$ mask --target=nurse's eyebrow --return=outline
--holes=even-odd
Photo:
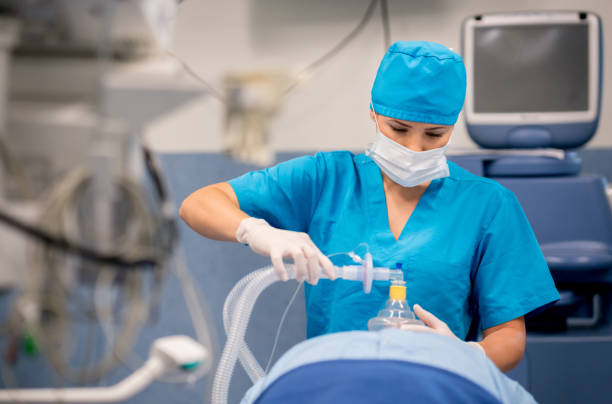
[[[391,121],[394,123],[395,123],[408,128],[412,128],[412,126],[397,120],[392,119]]]
[[[392,118],[392,122],[407,128],[412,128],[412,126],[403,122],[393,119]],[[441,129],[443,130],[447,128],[443,126],[436,126],[434,127],[429,127],[424,130],[428,131],[433,130],[437,130]]]

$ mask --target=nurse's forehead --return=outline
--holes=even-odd
[[[420,122],[401,120],[384,116],[382,116],[387,123],[393,123],[397,125],[409,128],[412,127],[418,128],[433,129],[448,129],[452,127],[452,125],[444,125],[432,124]]]

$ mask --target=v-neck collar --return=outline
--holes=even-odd
[[[419,199],[412,213],[404,225],[397,240],[390,228],[386,198],[381,170],[374,161],[365,155],[359,155],[358,161],[362,168],[367,186],[368,216],[368,221],[370,228],[376,232],[376,241],[386,246],[395,245],[410,238],[416,231],[412,231],[423,227],[421,224],[428,218],[423,217],[424,212],[431,211],[432,205],[432,197],[441,186],[443,179],[432,180]]]

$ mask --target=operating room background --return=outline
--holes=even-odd
[[[371,0],[228,0],[220,2],[201,0],[185,0],[180,8],[176,23],[174,52],[192,67],[198,75],[217,88],[221,88],[223,74],[227,72],[271,68],[302,69],[327,51],[354,28],[362,17]],[[385,51],[381,17],[378,7],[367,26],[339,53],[318,68],[309,80],[294,89],[271,124],[272,146],[280,151],[301,151],[347,149],[363,149],[372,138],[375,129],[368,115],[370,89],[379,63]],[[612,55],[612,32],[607,24],[612,20],[612,2],[604,0],[462,0],[388,0],[391,40],[427,40],[436,41],[460,51],[460,22],[469,15],[488,12],[534,9],[585,9],[599,14],[603,20],[604,55]],[[223,126],[223,105],[212,97],[203,97],[149,129],[148,138],[157,151],[168,152],[220,151]],[[612,109],[607,95],[612,94],[611,64],[604,61],[603,102],[599,130],[587,147],[612,147],[612,120],[609,113]],[[453,147],[476,147],[468,136],[461,117],[452,136]]]
[[[176,18],[174,53],[214,87],[220,90],[224,72],[265,68],[298,69],[307,65],[333,46],[357,25],[371,0],[184,0]],[[347,47],[315,71],[310,79],[291,92],[271,125],[272,147],[279,152],[277,161],[318,150],[350,149],[360,151],[373,139],[374,127],[368,115],[369,93],[378,64],[385,50],[380,14],[377,8],[371,21]],[[224,106],[215,97],[205,96],[150,127],[145,134],[150,144],[160,155],[177,206],[192,191],[202,186],[231,178],[258,167],[235,162],[221,153],[224,116]],[[584,9],[598,13],[603,19],[604,55],[612,55],[612,34],[606,23],[612,20],[612,2],[603,0],[561,1],[497,0],[388,0],[392,40],[432,40],[459,50],[461,20],[469,15],[488,12],[533,9]],[[189,266],[214,318],[220,345],[224,342],[221,321],[221,311],[224,299],[234,284],[248,272],[267,264],[267,258],[257,256],[244,246],[203,239],[181,223],[181,239]],[[294,281],[269,287],[256,306],[246,340],[264,366],[272,347],[278,321],[296,286]],[[168,277],[164,286],[162,302],[157,320],[143,330],[134,351],[144,357],[155,337],[169,334],[194,334],[178,282]],[[598,132],[581,155],[584,160],[584,171],[602,173],[612,180],[612,103],[607,101],[612,89],[610,63],[604,63],[602,114]],[[202,402],[204,382],[191,386],[179,387],[159,382],[128,401],[132,403],[185,403]],[[304,295],[300,294],[293,305],[283,328],[275,358],[305,337]],[[27,358],[20,362],[17,374],[21,386],[52,386],[57,382],[40,359]],[[242,369],[237,367],[229,402],[237,402],[251,383]],[[453,136],[452,148],[475,148],[460,117]],[[100,384],[109,384],[125,377],[130,371],[122,367],[103,380]]]
[[[223,74],[229,71],[273,68],[300,69],[320,57],[356,26],[369,4],[369,0],[227,0],[223,2],[187,0],[181,7],[177,20],[174,52],[200,76],[216,88],[221,88]],[[271,147],[280,152],[279,160],[312,151],[341,149],[362,150],[372,139],[375,130],[368,113],[370,88],[379,62],[385,50],[381,15],[378,7],[367,26],[344,49],[315,71],[309,80],[294,89],[271,123]],[[234,163],[221,155],[224,107],[215,97],[205,97],[151,127],[147,135],[152,146],[163,154],[178,201],[191,190],[214,181],[223,180],[254,167]],[[604,55],[612,55],[612,34],[607,23],[612,20],[612,2],[604,0],[565,1],[501,0],[388,0],[391,40],[433,40],[460,51],[460,23],[466,16],[479,13],[531,9],[584,9],[598,13],[603,20]],[[190,264],[196,272],[212,274],[208,285],[202,285],[212,310],[219,311],[224,297],[234,281],[265,261],[240,246],[205,240],[184,227],[184,241]],[[271,349],[278,320],[295,287],[293,283],[289,285],[279,285],[264,294],[255,312],[247,339],[260,361],[265,361]],[[585,172],[599,172],[612,181],[612,106],[608,98],[612,93],[611,64],[604,61],[602,113],[598,132],[581,154]],[[304,337],[304,315],[303,298],[301,294],[294,304],[282,332],[277,356]],[[461,117],[454,130],[451,148],[475,148]],[[238,368],[233,386],[232,396],[235,401],[250,384],[246,375]]]
[[[185,0],[177,18],[174,52],[200,76],[217,89],[221,88],[223,74],[229,71],[278,68],[301,69],[327,51],[356,26],[369,4],[369,0],[229,0],[222,2]],[[362,150],[372,139],[375,130],[368,113],[370,88],[379,62],[385,50],[381,16],[378,8],[366,27],[344,49],[315,71],[309,80],[294,89],[271,123],[271,146],[279,152],[278,160],[318,150]],[[164,154],[164,160],[178,202],[191,191],[212,182],[224,180],[256,167],[239,164],[221,155],[224,107],[215,97],[204,97],[151,127],[146,136],[153,147]],[[606,22],[612,21],[612,2],[601,0],[570,1],[444,0],[388,0],[392,40],[433,40],[460,51],[460,23],[466,16],[479,13],[531,9],[584,9],[598,13],[603,20],[604,55],[612,55],[612,36]],[[217,319],[224,297],[236,280],[267,260],[255,256],[248,248],[202,239],[183,225],[183,240],[190,265],[202,281],[201,287]],[[247,340],[261,363],[268,359],[279,319],[295,287],[293,283],[274,286],[263,295],[255,310]],[[604,62],[604,82],[601,120],[597,134],[580,154],[584,161],[584,172],[600,172],[612,180],[612,103],[608,102],[608,94],[612,94],[611,66]],[[282,331],[276,357],[306,336],[303,297],[301,293],[293,305]],[[475,148],[461,117],[453,133],[452,148]],[[242,369],[236,369],[230,401],[235,403],[250,384]]]

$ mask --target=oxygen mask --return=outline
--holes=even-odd
[[[417,319],[406,300],[406,289],[405,282],[401,280],[392,280],[389,292],[389,297],[383,309],[379,311],[378,315],[368,321],[368,329],[371,331],[377,331],[386,328],[396,328],[406,330],[421,331],[426,332],[428,329],[423,322]]]

